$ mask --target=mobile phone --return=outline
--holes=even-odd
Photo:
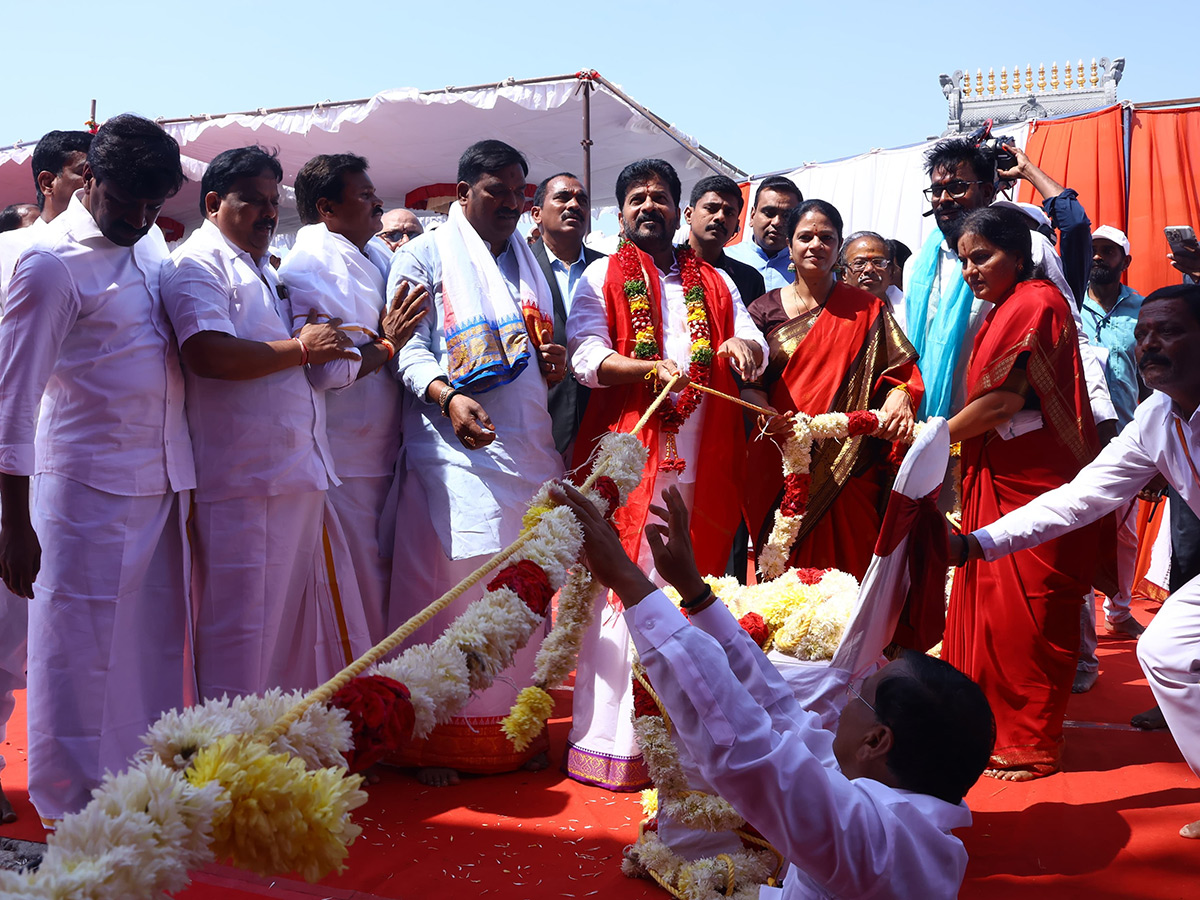
[[[1191,226],[1183,225],[1185,226],[1168,226],[1164,229],[1164,233],[1173,253],[1178,253],[1187,249],[1186,245],[1190,244],[1194,245],[1196,240],[1194,231]]]

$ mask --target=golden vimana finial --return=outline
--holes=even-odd
[[[975,91],[977,95],[981,97],[983,93],[983,78],[982,69],[978,67],[976,75],[976,87]]]
[[[995,77],[994,68],[990,67],[988,75],[988,94],[995,95]]]
[[[1093,88],[1097,87],[1099,82],[1098,71],[1098,67],[1096,59],[1092,57],[1091,66],[1091,73],[1090,82]]]
[[[1033,85],[1032,69],[1031,65],[1027,64],[1025,73],[1024,86],[1026,92],[1032,91]]]
[[[1073,84],[1073,71],[1072,64],[1068,61],[1064,64],[1063,79],[1064,88],[1070,89]]]
[[[1085,86],[1084,64],[1082,59],[1079,59],[1077,66],[1077,87],[1082,88]]]
[[[1000,81],[1000,87],[1001,93],[1008,93],[1008,75],[1007,68],[1002,66]]]
[[[1037,84],[1039,91],[1045,91],[1046,85],[1046,81],[1045,68],[1044,64],[1039,63]]]
[[[1051,71],[1051,77],[1050,82],[1052,90],[1057,90],[1059,85],[1058,68],[1057,62],[1052,62]]]

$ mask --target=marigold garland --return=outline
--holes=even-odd
[[[709,384],[714,356],[707,300],[701,274],[701,262],[689,245],[681,244],[674,250],[680,269],[690,340],[688,380],[705,386]],[[634,331],[634,358],[647,360],[662,360],[662,336],[654,325],[645,273],[638,250],[632,242],[622,240],[615,256],[626,280],[623,287]],[[675,401],[666,401],[660,406],[658,414],[665,439],[664,457],[659,466],[661,471],[684,471],[687,461],[678,457],[675,440],[679,430],[699,405],[702,394],[688,386]]]

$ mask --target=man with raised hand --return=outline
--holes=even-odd
[[[338,318],[317,324],[317,310],[307,310],[306,323],[293,335],[293,311],[267,256],[277,220],[282,168],[276,158],[258,146],[228,150],[213,158],[201,181],[202,226],[162,265],[162,294],[180,346],[186,380],[188,418],[198,468],[192,535],[196,678],[201,698],[259,693],[270,688],[310,689],[337,672],[369,644],[353,574],[329,571],[339,558],[338,530],[324,528],[325,491],[337,481],[326,437],[324,395],[311,387],[304,369],[339,359],[358,358]]]
[[[427,290],[433,305],[394,361],[404,387],[403,442],[398,483],[389,628],[394,628],[457,584],[485,560],[517,539],[527,505],[541,484],[564,470],[554,446],[546,387],[560,381],[566,373],[566,350],[553,340],[553,305],[549,286],[528,245],[516,229],[525,202],[528,165],[522,153],[500,140],[484,140],[470,146],[459,159],[456,197],[445,224],[405,244],[392,258],[387,293],[393,297],[402,281]],[[457,784],[459,771],[488,774],[547,766],[545,734],[523,751],[515,751],[500,727],[522,688],[530,684],[541,635],[535,634],[490,688],[476,694],[459,714],[393,759],[418,767],[418,779],[429,785]],[[410,644],[432,642],[484,589],[480,583],[411,635]]]
[[[583,245],[590,223],[590,199],[582,183],[572,173],[562,172],[543,180],[534,193],[531,216],[541,235],[531,244],[533,253],[547,279],[554,305],[554,342],[564,346],[567,342],[567,323],[574,287],[587,266],[604,255]],[[556,448],[566,463],[570,462],[576,436],[584,414],[589,390],[574,378],[568,360],[566,377],[549,389],[549,401]]]
[[[13,594],[29,599],[28,730],[30,798],[44,820],[53,821],[84,806],[106,770],[120,771],[141,747],[141,736],[163,711],[192,700],[185,664],[188,557],[183,540],[189,490],[195,486],[192,452],[184,416],[184,385],[171,327],[159,294],[159,272],[168,250],[155,221],[164,203],[183,183],[178,143],[153,122],[123,114],[103,123],[88,149],[82,187],[16,264],[0,334],[6,353],[0,364],[0,499],[0,574]]]
[[[617,176],[616,197],[621,206],[622,241],[616,254],[587,267],[576,288],[567,330],[575,377],[593,390],[574,452],[576,467],[585,464],[600,438],[611,431],[630,432],[659,392],[678,377],[670,398],[638,435],[650,451],[642,482],[615,518],[628,554],[640,559],[646,550],[641,534],[651,496],[668,485],[678,483],[697,523],[695,538],[704,573],[724,575],[741,515],[745,449],[743,418],[738,406],[687,387],[692,378],[730,395],[738,393],[735,378],[757,379],[765,365],[766,345],[747,312],[732,279],[700,258],[690,245],[672,246],[680,215],[681,184],[675,171],[664,159],[645,159],[630,164]],[[615,605],[601,604],[601,625],[588,631],[580,652],[575,696],[576,714],[564,767],[572,778],[612,789],[635,790],[646,785],[645,767],[632,732],[631,645]]]
[[[331,485],[327,495],[346,538],[372,644],[385,638],[392,547],[379,548],[379,525],[393,477],[401,439],[401,387],[383,367],[406,342],[425,311],[427,293],[402,281],[389,309],[384,293],[392,253],[373,238],[384,215],[364,158],[349,153],[315,156],[300,169],[294,183],[302,227],[278,271],[293,310],[320,310],[325,317],[342,320],[342,328],[356,343],[353,357],[309,368],[311,382],[325,390],[327,440],[341,484]]]
[[[729,248],[729,255],[752,266],[762,274],[767,291],[794,283],[795,275],[791,268],[790,250],[785,225],[789,212],[803,201],[803,196],[794,182],[784,176],[772,176],[759,183],[749,218],[751,238]],[[743,297],[744,303],[748,304],[758,297]]]

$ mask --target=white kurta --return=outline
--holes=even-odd
[[[381,553],[379,527],[394,473],[401,437],[401,387],[384,368],[359,378],[361,360],[338,360],[310,370],[310,381],[325,392],[327,440],[341,484],[330,488],[328,498],[344,531],[372,643],[386,637],[387,607],[391,570],[391,547]],[[392,253],[372,240],[365,253],[340,234],[331,233],[323,223],[302,227],[279,272],[296,319],[315,309],[321,316],[340,318],[357,346],[377,339],[380,319],[386,305],[384,293]]]
[[[573,723],[568,739],[567,773],[577,780],[617,790],[637,790],[648,784],[630,719],[633,706],[631,642],[618,606],[602,594],[597,616],[598,624],[583,637],[576,674]],[[592,389],[603,389],[598,374],[601,364],[614,351],[607,318],[603,289],[610,258],[593,261],[576,284],[567,329],[572,366],[579,381]],[[666,275],[658,271],[664,355],[686,372],[690,366],[691,340],[680,270],[677,261]],[[734,283],[725,272],[717,269],[730,292],[734,311],[734,335],[762,348],[762,364],[756,376],[765,368],[768,353],[765,341],[747,312]],[[694,461],[701,451],[699,445],[706,403],[725,401],[705,400],[681,428],[675,441],[679,457]],[[688,465],[683,472],[657,472],[654,487],[655,497],[673,484],[679,487],[690,512],[694,494],[696,465]],[[645,539],[639,546],[639,565],[659,584]],[[724,360],[716,359],[713,365],[727,365]]]
[[[426,287],[432,299],[432,309],[394,361],[405,388],[403,406],[404,441],[396,482],[395,529],[389,631],[422,609],[518,536],[527,504],[541,484],[562,474],[562,460],[555,450],[547,404],[547,387],[534,358],[514,381],[475,396],[495,426],[496,439],[485,447],[469,452],[454,435],[449,418],[443,417],[438,406],[426,400],[426,388],[436,377],[448,380],[442,293],[442,263],[432,234],[423,235],[406,244],[393,256],[386,294],[392,297],[401,279]],[[474,697],[456,720],[481,737],[498,732],[500,719],[508,713],[519,690],[531,683],[532,666],[543,635],[535,634],[493,686]],[[482,581],[408,639],[409,646],[431,641],[484,590]],[[507,250],[498,260],[500,272],[516,297],[517,262]]]
[[[1072,481],[1043,495],[974,533],[989,560],[1025,549],[1089,523],[1128,502],[1157,473],[1161,473],[1193,511],[1200,512],[1200,480],[1195,476],[1200,459],[1200,410],[1185,420],[1177,413],[1170,398],[1158,391],[1137,407],[1134,418]],[[1138,640],[1138,657],[1153,693],[1182,754],[1194,772],[1200,775],[1200,577],[1194,578],[1171,595]]]
[[[951,830],[968,826],[972,817],[965,804],[954,805],[928,795],[892,788],[867,778],[847,779],[839,770],[833,751],[833,732],[821,728],[818,716],[799,707],[791,689],[722,604],[716,603],[692,617],[691,623],[657,590],[624,614],[641,658],[683,744],[696,761],[705,780],[753,824],[791,865],[782,890],[764,889],[762,895],[788,898],[862,897],[925,900],[956,897],[968,862],[965,848]]]
[[[183,505],[178,494],[195,486],[192,455],[184,416],[183,381],[172,333],[159,295],[159,270],[167,252],[161,232],[155,228],[132,248],[118,246],[105,239],[81,201],[80,191],[63,214],[40,231],[36,244],[23,255],[12,280],[0,340],[6,350],[0,362],[0,471],[33,478],[31,519],[44,553],[29,610],[28,724],[30,797],[43,818],[58,818],[83,806],[105,770],[120,771],[141,745],[139,738],[160,713],[191,698],[191,676],[185,669],[187,560],[183,545]]]
[[[310,387],[303,368],[297,367],[255,379],[237,381],[200,377],[187,370],[188,416],[198,465],[194,533],[193,601],[195,606],[197,680],[202,697],[263,692],[271,687],[311,688],[334,674],[369,645],[365,620],[345,546],[333,543],[341,529],[325,527],[325,489],[336,481],[326,437],[324,396]],[[200,331],[218,332],[253,341],[288,340],[292,311],[270,266],[233,246],[212,222],[206,221],[163,267],[163,299],[181,346]]]

